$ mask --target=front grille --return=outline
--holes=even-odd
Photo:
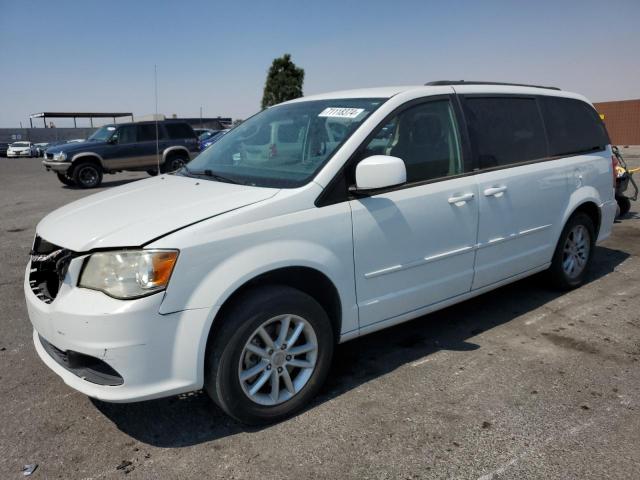
[[[123,385],[123,379],[120,374],[105,362],[97,358],[77,352],[69,350],[65,351],[59,349],[50,343],[41,336],[38,337],[46,352],[60,365],[68,371],[85,380],[99,385],[112,386]]]
[[[55,245],[50,243],[38,236],[36,236],[31,254],[31,264],[29,278],[29,284],[34,294],[45,303],[49,304],[56,298],[61,284],[67,272],[70,262],[77,254],[70,250]]]
[[[53,160],[54,155],[51,153],[45,153],[45,159],[49,160]]]

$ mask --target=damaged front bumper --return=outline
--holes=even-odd
[[[24,289],[28,313],[34,328],[33,339],[36,350],[43,362],[73,388],[91,397],[110,402],[128,402],[152,399],[187,392],[201,388],[203,383],[202,332],[207,330],[214,312],[209,309],[194,309],[160,315],[159,310],[164,294],[160,293],[135,300],[118,300],[96,291],[75,287],[83,260],[81,256],[73,260],[57,295],[51,303],[47,303],[36,296],[28,281],[31,265],[27,267]]]

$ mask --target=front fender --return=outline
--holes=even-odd
[[[97,153],[93,152],[82,152],[73,155],[71,159],[72,164],[76,163],[79,161],[87,159],[91,159],[99,161],[100,165],[104,168],[104,162],[102,156]]]
[[[286,267],[306,267],[321,273],[336,287],[342,308],[342,333],[358,329],[358,319],[354,280],[352,230],[349,204],[343,203],[323,208],[304,208],[293,212],[279,209],[284,205],[288,206],[305,204],[300,192],[284,192],[279,204],[276,199],[245,207],[180,230],[148,246],[155,248],[180,248],[180,254],[160,309],[161,314],[196,308],[218,308],[245,283],[265,273]]]
[[[285,267],[305,267],[313,269],[323,274],[336,286],[343,308],[343,331],[357,328],[357,315],[350,315],[355,312],[355,298],[343,298],[345,293],[350,291],[349,286],[353,281],[352,262],[345,262],[329,249],[316,243],[294,240],[290,241],[274,241],[254,246],[248,249],[240,251],[226,258],[200,280],[193,289],[183,290],[180,285],[192,282],[175,279],[176,289],[173,278],[161,307],[161,314],[182,309],[184,304],[191,308],[220,307],[237,290],[246,283],[260,275]],[[344,311],[350,304],[354,312]]]

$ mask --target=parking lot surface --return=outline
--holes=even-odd
[[[247,428],[228,418],[201,393],[129,405],[100,403],[71,390],[36,357],[22,291],[23,274],[37,222],[50,210],[91,193],[147,176],[133,173],[107,176],[101,189],[89,191],[64,187],[34,159],[0,159],[0,410],[0,479],[22,478],[23,464],[39,464],[31,478],[184,478],[267,479],[300,478],[416,479],[439,478],[488,479],[556,478],[563,479],[640,478],[640,216],[635,202],[630,215],[615,224],[613,236],[598,247],[588,285],[566,294],[548,289],[542,277],[534,277],[402,325],[339,346],[327,386],[307,410],[286,422],[263,428]]]

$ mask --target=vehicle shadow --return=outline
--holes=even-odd
[[[320,393],[308,408],[310,409],[411,362],[424,358],[440,350],[469,351],[482,348],[468,339],[483,332],[504,324],[559,297],[565,293],[549,289],[539,274],[459,304],[394,327],[362,337],[338,346],[328,380]],[[229,418],[201,391],[175,397],[131,404],[113,404],[92,400],[95,406],[123,432],[139,441],[155,446],[172,448],[189,446],[244,432],[250,432],[269,427],[254,428],[243,425]],[[597,246],[593,267],[588,282],[592,282],[610,273],[630,255],[623,251]]]

